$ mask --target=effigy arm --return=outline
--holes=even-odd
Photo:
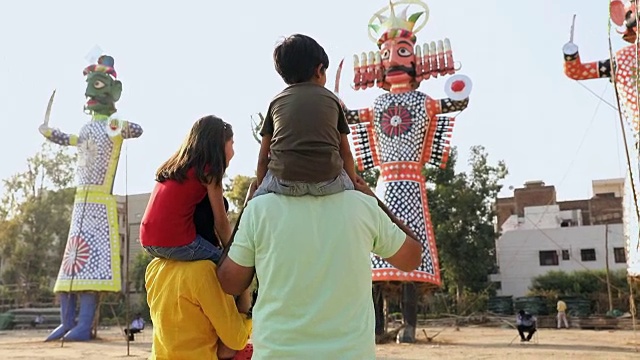
[[[68,134],[54,128],[50,128],[47,126],[43,126],[41,125],[39,129],[40,133],[48,140],[56,144],[63,146],[77,146],[78,140],[78,136],[74,134]]]
[[[466,109],[469,103],[469,98],[461,100],[453,100],[449,98],[439,99],[439,110],[438,114],[444,114],[459,111]]]
[[[380,165],[376,140],[375,139],[373,125],[369,122],[364,123],[359,123],[350,125],[351,133],[355,150],[354,155],[356,162],[359,171],[365,171]]]
[[[609,59],[585,63],[582,63],[579,55],[578,46],[571,42],[568,43],[563,46],[564,62],[564,71],[565,75],[574,80],[583,80],[603,78],[610,78],[612,73],[611,68],[611,60]]]
[[[447,116],[441,116],[441,114],[464,110],[467,107],[469,99],[457,100],[452,100],[448,98],[442,99],[433,99],[427,96],[426,103],[430,124],[427,131],[423,145],[422,159],[422,163],[444,168],[448,160],[451,150],[450,141],[455,123],[455,117]]]
[[[132,122],[126,121],[124,121],[121,132],[123,139],[131,139],[140,137],[142,135],[143,131],[142,127],[138,124]]]
[[[373,117],[374,113],[372,108],[357,109],[353,110],[348,108],[340,98],[340,104],[343,110],[346,119],[348,124],[356,124],[365,122],[370,123],[373,121]]]

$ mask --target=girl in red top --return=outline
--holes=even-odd
[[[196,227],[194,223],[194,213],[197,206],[207,195],[213,211],[215,231],[223,246],[227,246],[231,233],[231,229],[227,216],[223,197],[222,178],[234,154],[233,143],[233,133],[231,125],[214,116],[205,116],[196,122],[178,151],[167,160],[156,172],[156,184],[149,201],[141,223],[140,240],[143,247],[152,255],[156,257],[184,261],[190,261],[210,259],[217,263],[223,251],[196,233]]]
[[[140,241],[145,250],[156,257],[181,261],[212,260],[218,264],[223,250],[197,233],[194,218],[196,208],[207,196],[213,211],[214,230],[223,247],[227,247],[231,234],[231,228],[227,217],[222,185],[222,178],[234,154],[232,126],[219,118],[210,115],[197,120],[179,150],[166,161],[156,172],[156,185],[150,197],[140,228]],[[233,359],[236,352],[219,341],[217,355],[221,359]],[[247,290],[236,300],[251,304],[251,293]]]

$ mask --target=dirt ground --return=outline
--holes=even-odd
[[[636,345],[640,351],[640,332],[636,335],[631,331],[602,331],[541,329],[536,342],[522,344],[514,337],[518,334],[512,329],[473,327],[464,327],[457,331],[452,328],[426,328],[429,337],[442,330],[431,343],[427,343],[422,328],[418,332],[418,343],[409,345],[403,344],[390,344],[377,346],[377,358],[388,360],[422,359],[429,358],[458,359],[507,359],[512,357],[519,359],[547,359],[555,357],[561,359],[640,359],[640,352],[636,352]],[[99,340],[82,343],[65,343],[63,348],[60,343],[42,343],[48,332],[43,330],[0,332],[0,359],[116,359],[120,358],[145,359],[149,356],[151,347],[151,331],[146,331],[136,337],[136,341],[130,343],[130,354],[128,358],[126,341],[120,336],[117,328],[99,330]]]

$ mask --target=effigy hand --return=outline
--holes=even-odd
[[[577,45],[574,43],[570,41],[564,45],[562,49],[564,55],[573,55],[577,54],[579,49]]]
[[[44,136],[47,137],[51,135],[52,129],[46,123],[42,123],[38,128],[39,132]]]
[[[460,101],[468,98],[471,92],[472,88],[472,82],[470,78],[465,75],[458,74],[452,76],[446,81],[445,86],[445,92],[450,99],[456,101]]]

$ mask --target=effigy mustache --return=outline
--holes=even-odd
[[[400,71],[404,72],[408,74],[412,77],[416,77],[416,72],[415,65],[410,66],[412,67],[404,66],[396,66],[390,67],[385,70],[385,76],[393,72]]]
[[[636,27],[637,25],[637,20],[635,16],[631,17],[632,16],[628,16],[624,23],[627,28],[628,29],[632,29]]]

